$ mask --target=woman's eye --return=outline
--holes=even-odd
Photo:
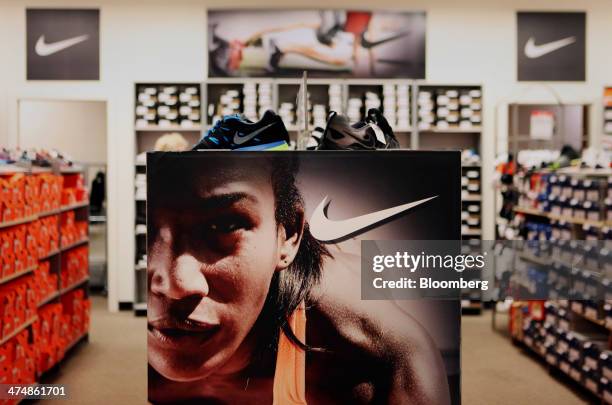
[[[235,218],[223,218],[211,222],[207,225],[210,232],[217,233],[231,233],[246,227],[245,223],[239,219]]]
[[[219,223],[213,223],[210,225],[210,229],[214,232],[228,233],[234,231],[239,228],[238,227],[237,223],[233,222],[221,222]]]

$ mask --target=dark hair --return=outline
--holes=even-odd
[[[256,323],[259,341],[258,355],[269,358],[269,352],[276,353],[279,335],[281,330],[294,344],[303,350],[315,350],[297,338],[288,323],[288,319],[302,301],[307,302],[312,289],[320,281],[323,257],[331,255],[325,246],[311,235],[308,224],[304,223],[303,233],[298,251],[293,261],[288,268],[283,271],[275,273],[271,281],[269,292],[260,315]],[[277,224],[284,226],[288,234],[299,231],[296,227],[304,210],[304,202],[296,183],[296,176],[299,169],[299,163],[296,157],[276,158],[271,160],[272,166],[271,180],[275,199],[275,217]]]

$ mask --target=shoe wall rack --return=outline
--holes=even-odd
[[[369,108],[377,108],[381,110],[393,128],[402,148],[419,149],[460,149],[468,152],[463,154],[462,213],[462,238],[479,239],[482,234],[481,207],[481,162],[480,158],[482,131],[482,87],[476,85],[427,84],[411,80],[390,79],[386,80],[350,79],[308,79],[309,130],[325,126],[327,115],[332,110],[345,114],[354,122],[361,120]],[[146,164],[144,154],[155,149],[155,144],[163,134],[178,133],[192,146],[222,115],[240,113],[252,120],[259,120],[267,109],[271,109],[281,116],[294,143],[297,136],[296,116],[298,95],[301,79],[243,78],[218,78],[199,83],[136,83],[134,88],[135,106],[134,114],[135,148],[138,155],[135,165],[135,289],[135,302],[126,304],[133,307],[137,315],[146,315]]]
[[[56,170],[6,165],[0,173],[0,369],[0,382],[4,384],[32,384],[44,380],[44,374],[59,367],[66,354],[81,341],[88,339],[90,312],[90,302],[88,295],[89,268],[88,263],[88,228],[89,200],[84,184],[83,175],[79,169]]]

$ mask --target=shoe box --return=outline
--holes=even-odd
[[[43,212],[54,210],[60,207],[60,198],[63,180],[62,176],[45,173],[31,175],[17,174],[0,176],[0,221],[5,222],[12,221],[27,217]]]
[[[39,257],[43,257],[58,249],[59,245],[59,230],[57,225],[58,215],[43,218],[29,223],[2,229],[0,229],[0,278],[4,278],[13,274],[24,271],[29,268],[36,266]]]
[[[88,222],[85,220],[79,220],[76,218],[75,211],[66,211],[60,215],[61,239],[61,246],[65,247],[87,238],[88,232]]]
[[[136,92],[136,104],[135,115],[136,127],[141,128],[145,128],[155,126],[165,127],[178,126],[189,128],[200,124],[201,120],[200,113],[200,108],[201,98],[199,85],[179,85],[165,84],[163,85],[138,85]]]
[[[271,82],[262,82],[260,83],[251,82],[243,84],[242,93],[243,113],[250,121],[258,121],[264,114],[268,110],[273,109],[273,91]],[[234,111],[239,100],[232,96],[236,93],[230,93],[228,96],[227,92],[222,94],[219,101],[221,106],[221,112],[225,109]]]
[[[29,223],[6,228],[0,230],[0,253],[2,253],[0,260],[2,267],[0,274],[0,278],[4,278],[15,273],[23,272],[37,263],[38,258],[35,247],[35,242],[37,239],[37,227],[35,223]]]
[[[89,198],[87,190],[85,186],[84,177],[82,173],[76,173],[72,174],[67,174],[63,175],[64,180],[61,192],[61,202],[62,206],[68,206],[88,201]]]
[[[461,217],[462,223],[462,232],[479,231],[481,228],[481,215],[480,211],[481,197],[481,184],[480,167],[462,166],[462,176],[461,183],[463,204]]]
[[[32,286],[35,291],[35,295],[38,297],[37,302],[43,301],[50,296],[58,291],[58,274],[50,272],[50,263],[46,261],[44,262],[40,262],[37,270],[35,271]]]
[[[36,361],[37,371],[41,373],[51,368],[64,357],[66,349],[81,336],[88,331],[90,322],[90,300],[84,296],[84,290],[80,289],[65,294],[59,303],[47,304],[38,311],[38,319],[32,326],[34,340],[37,350]]]
[[[36,365],[39,373],[45,372],[55,365],[61,358],[58,350],[60,346],[60,334],[62,318],[62,305],[59,303],[53,303],[43,306],[38,312],[38,320],[32,325],[33,340],[37,347]]]
[[[35,281],[33,275],[29,275],[1,286],[0,287],[0,326],[1,330],[0,334],[3,338],[9,335],[17,328],[35,315],[38,302],[38,294],[35,288]]]
[[[6,222],[16,220],[32,214],[31,207],[26,210],[25,201],[25,189],[26,175],[19,173],[21,174],[15,174],[3,176],[0,176],[0,183],[1,195],[0,199],[2,216],[1,220]]]
[[[442,87],[438,88],[424,88],[420,90],[417,98],[418,126],[420,130],[427,130],[436,129],[440,130],[457,129],[463,129],[468,130],[481,125],[482,119],[482,94],[480,89],[472,88],[461,88]]]
[[[80,247],[74,248],[62,254],[61,261],[61,271],[60,276],[61,280],[61,288],[65,288],[84,279],[88,274],[88,249],[85,245]]]
[[[36,357],[35,348],[30,342],[29,336],[30,334],[28,330],[24,330],[0,347],[0,384],[31,384],[35,383],[36,377],[36,365],[35,361]],[[4,402],[0,401],[0,404],[11,403],[8,400]]]

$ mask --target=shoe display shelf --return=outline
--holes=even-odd
[[[437,85],[402,79],[309,79],[307,83],[309,119],[308,129],[325,128],[328,113],[333,110],[347,115],[356,122],[364,118],[369,108],[377,108],[381,110],[393,128],[402,148],[421,149],[459,149],[472,151],[469,159],[463,159],[462,208],[462,238],[467,239],[481,238],[483,226],[481,216],[482,195],[481,178],[482,172],[480,160],[482,123],[482,87],[477,85]],[[136,83],[135,88],[135,128],[137,159],[135,166],[135,267],[136,279],[134,303],[129,304],[140,314],[146,314],[146,173],[145,152],[154,150],[155,143],[164,133],[179,132],[190,144],[194,144],[223,115],[239,113],[254,121],[259,120],[267,109],[275,110],[282,118],[290,134],[291,144],[297,141],[297,103],[301,79],[274,78],[211,78],[202,83]],[[190,110],[185,108],[183,112],[195,114],[199,98],[200,121],[181,115],[181,103],[186,103]]]
[[[608,185],[612,178],[612,169],[567,168],[556,170],[539,170],[527,176],[515,175],[513,187],[518,191],[517,205],[513,208],[514,216],[508,224],[517,228],[513,234],[540,242],[536,244],[525,243],[513,252],[512,264],[513,274],[511,278],[497,277],[501,280],[509,280],[507,285],[500,286],[500,290],[510,289],[524,293],[545,288],[549,290],[548,300],[514,301],[510,309],[509,328],[513,340],[536,354],[535,358],[547,365],[550,371],[598,402],[612,403],[612,296],[612,257],[604,241],[612,240],[611,222],[608,218],[607,201],[612,190]],[[590,244],[579,244],[580,240],[592,241]],[[570,297],[582,297],[575,300]]]
[[[88,196],[84,186],[82,169],[76,168],[58,169],[4,165],[0,169],[0,248],[2,252],[0,271],[0,367],[10,372],[1,376],[4,384],[32,384],[45,381],[45,373],[60,366],[67,353],[79,343],[88,339],[90,312],[90,301],[88,295],[89,270],[88,265]],[[19,403],[11,400],[3,403]]]

